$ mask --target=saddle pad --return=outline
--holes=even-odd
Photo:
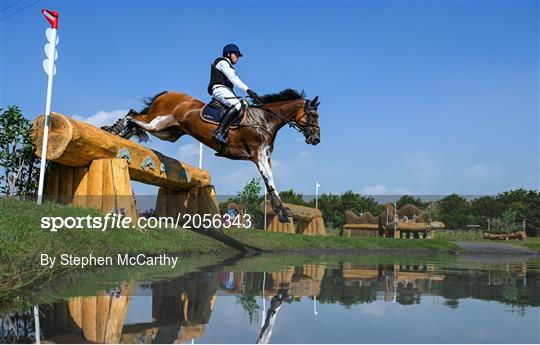
[[[219,108],[215,107],[212,103],[208,103],[201,110],[200,114],[202,120],[216,125],[219,124],[220,119],[222,115],[226,110],[223,107]],[[243,108],[241,111],[243,113],[230,125],[230,129],[237,128],[242,121],[245,116],[246,112]]]

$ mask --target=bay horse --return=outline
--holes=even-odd
[[[175,142],[184,134],[188,134],[217,152],[216,155],[235,160],[250,160],[256,165],[265,183],[266,188],[269,194],[272,207],[278,216],[281,222],[287,222],[292,213],[290,209],[284,207],[276,188],[272,172],[272,166],[271,157],[277,132],[284,126],[288,124],[304,135],[307,144],[316,145],[320,143],[320,129],[318,123],[318,96],[311,100],[305,99],[305,93],[290,89],[286,89],[281,92],[260,97],[263,105],[251,105],[246,108],[243,120],[236,129],[230,128],[227,145],[223,147],[211,136],[217,125],[201,119],[201,110],[206,104],[184,93],[166,91],[144,101],[146,107],[139,112],[132,109],[125,117],[120,119],[113,125],[101,128],[125,138],[136,136],[143,140],[148,138],[145,131],[163,140]]]

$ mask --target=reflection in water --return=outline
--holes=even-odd
[[[305,321],[293,305],[308,303],[313,316],[318,314],[317,305],[342,305],[339,309],[324,309],[335,314],[335,319],[345,320],[351,316],[352,306],[377,302],[408,306],[420,306],[428,313],[434,313],[433,298],[443,297],[441,305],[460,311],[460,302],[465,299],[494,301],[511,307],[501,309],[500,313],[514,312],[520,318],[530,317],[539,319],[540,293],[540,272],[527,264],[486,264],[480,268],[470,269],[447,267],[439,267],[435,264],[412,264],[399,263],[355,264],[346,262],[338,265],[310,264],[299,267],[289,266],[273,272],[230,272],[223,269],[213,272],[194,273],[183,277],[147,283],[126,282],[108,291],[99,291],[95,295],[76,297],[40,307],[40,317],[42,340],[63,343],[99,342],[148,343],[181,343],[201,341],[222,342],[221,338],[204,338],[209,326],[234,336],[239,330],[218,325],[229,320],[217,319],[210,325],[217,301],[236,295],[235,305],[222,304],[230,308],[243,310],[247,317],[247,323],[256,327],[251,342],[271,343],[273,333],[277,335],[280,317],[294,316],[300,326]],[[29,342],[35,334],[31,311],[5,316],[0,323],[0,341]],[[324,329],[327,338],[318,338],[318,342],[332,342],[334,333],[341,330],[329,327]],[[411,332],[406,332],[401,341],[422,342]],[[470,338],[471,342],[498,341],[494,332],[491,338]],[[491,319],[498,315],[485,314],[482,327],[489,328]],[[522,338],[517,332],[515,342],[529,342],[531,338]],[[385,322],[386,327],[396,321],[389,315]],[[352,335],[348,342],[361,341]],[[129,320],[129,315],[137,315],[136,320]],[[446,338],[431,341],[448,342]],[[527,308],[533,312],[527,316]],[[428,296],[429,303],[423,301]]]

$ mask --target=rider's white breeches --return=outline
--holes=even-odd
[[[228,88],[224,86],[217,86],[213,88],[212,97],[216,99],[221,103],[230,108],[230,107],[235,106],[236,109],[239,110],[241,109],[241,103],[240,101],[234,93]]]

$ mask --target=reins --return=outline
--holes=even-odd
[[[264,104],[254,104],[251,106],[268,112],[278,119],[283,121],[291,127],[304,134],[310,134],[313,132],[313,128],[320,128],[313,124],[310,118],[306,121],[307,125],[306,126],[302,126],[296,122],[282,115],[277,113],[270,109],[264,106]],[[309,100],[305,100],[304,107],[304,112],[302,117],[308,116],[306,115],[311,111],[311,107],[309,105]]]

